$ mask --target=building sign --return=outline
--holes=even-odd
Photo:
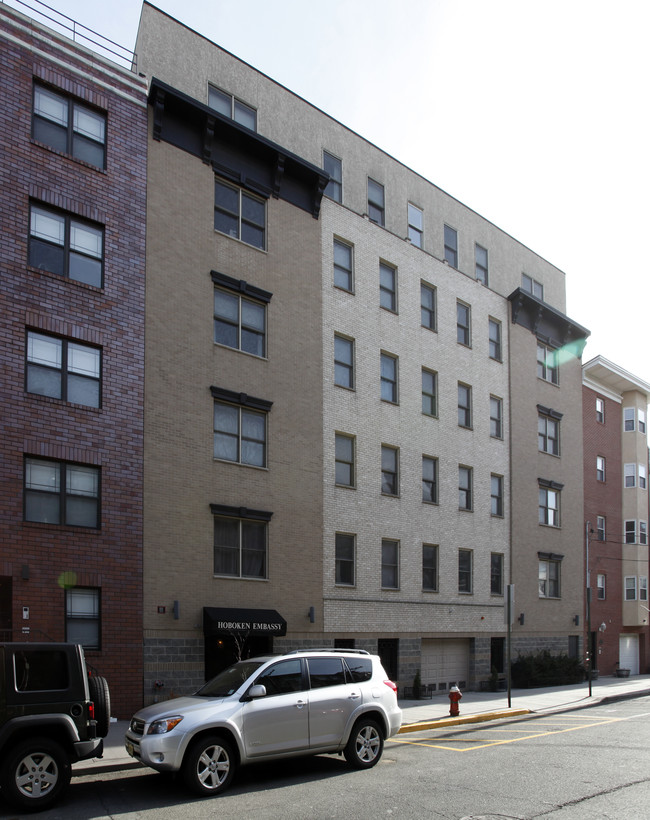
[[[287,623],[277,611],[265,609],[224,608],[203,607],[203,628],[205,636],[224,635],[239,635],[243,636],[256,635],[269,635],[282,636],[286,635]]]

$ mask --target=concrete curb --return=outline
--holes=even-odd
[[[467,716],[451,717],[437,719],[429,721],[421,721],[402,725],[398,734],[417,732],[430,729],[484,722],[511,717],[515,717],[533,713],[528,709],[511,709],[506,711],[500,711],[481,713]]]

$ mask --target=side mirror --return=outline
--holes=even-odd
[[[260,684],[256,684],[251,687],[246,695],[250,699],[255,699],[265,697],[267,694],[266,687]]]

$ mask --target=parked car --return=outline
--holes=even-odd
[[[238,765],[302,755],[337,752],[344,754],[349,764],[360,769],[370,768],[380,760],[385,739],[397,733],[401,725],[402,714],[397,704],[397,687],[388,677],[378,657],[359,650],[326,650],[295,651],[285,655],[259,657],[238,662],[213,678],[193,695],[150,705],[133,716],[124,740],[128,753],[147,766],[162,772],[181,772],[187,787],[201,795],[217,795],[230,785]]]
[[[76,644],[50,643],[0,643],[0,791],[6,800],[23,811],[40,811],[50,806],[59,798],[70,782],[72,762],[102,755],[104,738],[108,732],[110,721],[110,695],[107,681],[101,676],[89,676],[82,647]]]

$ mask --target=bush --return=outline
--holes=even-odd
[[[529,688],[565,685],[578,683],[584,680],[585,670],[578,658],[570,658],[567,654],[553,655],[547,650],[534,654],[520,656],[511,666],[512,686],[519,688]]]

